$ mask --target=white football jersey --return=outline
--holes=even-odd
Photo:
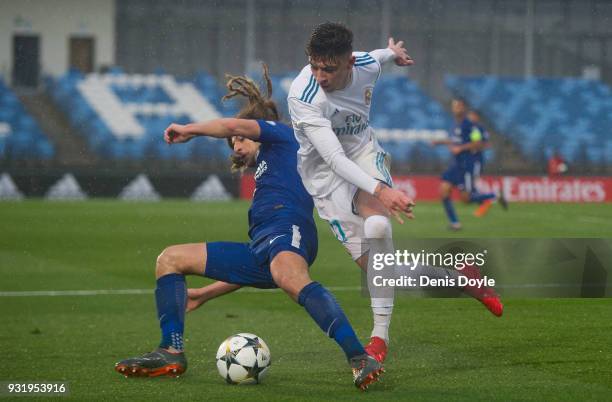
[[[296,138],[300,146],[298,153],[298,169],[307,190],[314,197],[324,197],[336,189],[343,179],[334,173],[304,133],[305,127],[327,127],[332,129],[341,144],[347,158],[354,160],[364,151],[373,147],[377,150],[381,149],[374,132],[368,123],[374,86],[381,72],[380,52],[388,58],[388,51],[377,51],[370,53],[355,51],[356,61],[352,70],[352,80],[346,88],[326,93],[320,88],[312,74],[310,65],[305,66],[292,83],[288,96],[289,109]]]

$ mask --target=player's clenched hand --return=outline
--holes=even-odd
[[[164,132],[164,138],[165,142],[169,144],[176,143],[183,143],[188,141],[192,139],[194,135],[188,132],[186,125],[174,124],[169,125]]]
[[[405,214],[410,219],[414,219],[413,209],[415,205],[414,201],[404,193],[398,190],[380,184],[380,191],[377,191],[376,196],[390,212],[397,219],[399,223],[403,224],[404,222],[400,214]]]
[[[191,312],[195,310],[201,306],[206,300],[205,294],[202,294],[201,288],[187,288],[187,297],[186,312]]]
[[[413,59],[408,55],[407,50],[403,47],[404,43],[402,40],[396,43],[392,37],[389,37],[388,48],[394,52],[395,56],[395,61],[396,65],[401,66],[409,66],[414,64]]]

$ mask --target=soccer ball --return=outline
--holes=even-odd
[[[271,357],[269,348],[263,340],[256,335],[248,333],[239,333],[228,338],[220,345],[216,355],[216,362],[219,374],[230,384],[256,384],[262,381],[266,374],[271,364]]]

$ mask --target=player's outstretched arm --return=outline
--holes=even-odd
[[[404,42],[400,41],[396,43],[392,37],[390,37],[388,43],[388,47],[385,49],[379,49],[369,52],[370,55],[379,61],[380,65],[392,60],[393,60],[397,66],[410,66],[414,64],[414,60],[410,56],[407,51],[404,47]]]
[[[183,125],[172,123],[164,132],[164,140],[169,144],[186,142],[197,136],[205,136],[219,138],[227,138],[237,136],[243,137],[255,140],[259,138],[260,134],[260,127],[256,120],[232,118],[221,118],[208,121]]]
[[[460,153],[466,151],[474,152],[482,150],[482,141],[477,141],[459,145],[454,145],[452,143],[449,147],[452,153],[455,155]]]
[[[413,200],[400,191],[383,185],[364,171],[355,163],[348,158],[346,156],[341,145],[331,129],[327,127],[310,126],[306,124],[299,125],[315,148],[334,173],[364,191],[377,197],[395,218],[403,224],[402,213],[411,219],[414,217],[412,211],[414,204]]]
[[[404,47],[404,42],[400,40],[397,44],[391,36],[388,41],[388,49],[394,52],[395,58],[394,60],[396,65],[401,66],[409,66],[414,64],[413,59],[409,55],[407,51]]]
[[[449,146],[454,144],[453,143],[452,140],[448,139],[442,139],[438,140],[432,140],[430,143],[432,146],[445,145]]]
[[[201,288],[189,288],[187,292],[187,299],[186,312],[192,312],[208,301],[212,299],[232,292],[240,288],[242,286],[218,281]]]
[[[298,126],[331,169],[336,174],[357,187],[370,194],[374,194],[376,187],[379,182],[369,175],[354,162],[347,158],[341,145],[331,128],[311,125],[301,122]]]
[[[288,103],[294,126],[298,133],[303,134],[309,141],[335,174],[364,191],[377,197],[389,211],[397,218],[399,222],[403,224],[400,214],[404,213],[411,219],[414,202],[402,192],[381,185],[379,181],[372,177],[346,156],[341,144],[331,128],[329,120],[323,117],[320,110],[315,106],[303,102],[293,97],[288,97]]]

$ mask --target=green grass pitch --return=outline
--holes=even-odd
[[[0,381],[69,381],[72,400],[382,400],[504,400],[610,400],[612,396],[612,302],[608,299],[505,299],[505,316],[497,319],[472,299],[425,299],[398,297],[391,328],[392,343],[383,381],[362,394],[352,386],[350,371],[339,348],[319,330],[304,311],[280,292],[239,292],[213,301],[186,317],[186,349],[190,367],[179,379],[126,379],[113,371],[115,361],[152,350],[159,340],[153,294],[127,295],[0,297],[0,343],[2,354]],[[92,201],[77,203],[29,201],[0,204],[0,291],[132,289],[153,289],[155,258],[165,246],[178,243],[219,240],[246,241],[246,202],[194,203],[168,200],[160,203],[123,203],[115,201]],[[448,233],[440,204],[418,204],[415,220],[394,228],[405,237],[609,237],[612,232],[612,205],[516,204],[507,214],[495,208],[484,220],[471,217],[472,207],[458,206],[466,230],[459,234]],[[363,341],[367,339],[371,325],[370,302],[355,289],[361,280],[357,269],[323,223],[319,222],[320,254],[311,271],[313,278],[332,288],[344,288],[334,292]],[[272,366],[265,383],[255,386],[229,386],[218,376],[213,358],[220,341],[236,332],[253,332],[264,338],[272,350]],[[207,283],[203,278],[189,278],[190,287]]]

